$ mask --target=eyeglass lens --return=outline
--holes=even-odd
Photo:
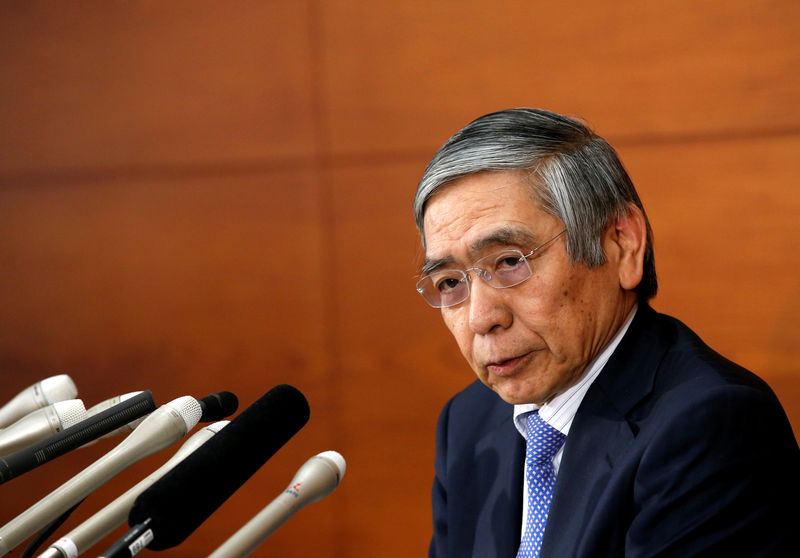
[[[421,293],[428,303],[435,307],[446,307],[455,305],[467,299],[469,295],[469,284],[466,272],[473,271],[483,280],[494,288],[507,288],[518,284],[531,276],[531,270],[521,251],[517,250],[506,250],[488,255],[474,263],[474,267],[467,270],[452,269],[433,273],[421,279],[417,285],[417,290]]]

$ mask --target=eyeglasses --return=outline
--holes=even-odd
[[[421,278],[416,285],[416,290],[421,294],[428,304],[434,308],[444,308],[456,305],[468,299],[470,292],[468,272],[472,271],[486,283],[492,287],[498,289],[513,287],[529,279],[533,275],[528,259],[540,250],[550,244],[567,231],[565,229],[527,254],[517,249],[507,249],[483,257],[476,261],[472,267],[464,270],[456,269],[448,269],[432,273]]]

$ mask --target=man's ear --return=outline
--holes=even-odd
[[[647,229],[643,212],[635,205],[629,202],[626,215],[619,217],[606,228],[603,241],[605,254],[610,263],[616,263],[620,285],[624,290],[634,290],[641,281],[643,274],[643,263],[646,246]]]

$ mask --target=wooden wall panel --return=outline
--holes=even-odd
[[[620,3],[612,5],[585,0],[566,3],[513,1],[491,4],[459,1],[378,3],[363,1],[323,3],[324,79],[332,150],[336,153],[417,151],[440,145],[452,132],[483,113],[516,106],[535,106],[584,117],[607,136],[629,136],[746,133],[750,130],[799,129],[800,113],[795,107],[800,90],[800,78],[794,69],[800,62],[800,4],[787,0],[760,4],[747,1],[696,3],[677,8],[674,2]]]
[[[239,177],[178,179],[10,188],[0,189],[0,249],[8,266],[2,275],[4,292],[14,291],[17,297],[4,297],[4,314],[17,325],[17,338],[4,337],[0,343],[24,356],[27,371],[45,371],[39,356],[46,353],[49,366],[81,368],[80,360],[69,347],[70,340],[93,339],[91,360],[121,374],[139,368],[142,380],[157,379],[162,371],[152,370],[151,363],[190,358],[205,362],[195,373],[216,375],[228,368],[249,367],[266,335],[286,336],[280,352],[289,365],[319,370],[321,363],[303,340],[284,329],[320,306],[320,242],[316,222],[318,209],[312,173],[299,171],[264,173]],[[307,323],[308,334],[319,343],[323,324]],[[182,352],[191,345],[203,353],[195,355]]]
[[[313,152],[312,83],[308,34],[309,2],[240,0],[235,7],[222,3],[184,1],[113,3],[98,1],[57,4],[20,2],[5,4],[0,10],[0,65],[4,74],[0,112],[0,174],[68,168],[125,167],[125,172],[162,163],[203,165],[269,159],[297,158]]]

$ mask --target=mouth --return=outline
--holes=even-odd
[[[490,373],[500,376],[508,376],[513,374],[525,365],[532,355],[532,351],[522,355],[503,360],[487,363],[486,367]]]

